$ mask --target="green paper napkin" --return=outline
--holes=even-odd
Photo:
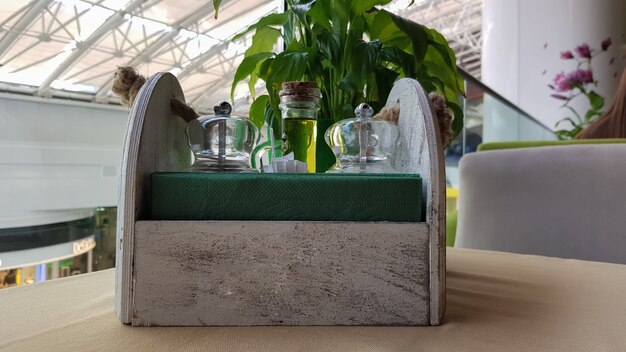
[[[421,222],[422,191],[420,175],[408,174],[271,174],[186,173],[153,173],[152,178],[152,220],[257,220],[286,221],[290,220],[313,221],[372,221]]]

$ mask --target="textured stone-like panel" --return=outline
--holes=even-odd
[[[396,82],[388,97],[387,105],[398,103],[400,107],[400,115],[398,121],[398,126],[401,132],[398,145],[392,161],[393,168],[401,172],[421,174],[422,180],[425,221],[430,225],[430,298],[431,324],[436,325],[440,324],[445,310],[445,222],[446,210],[445,199],[445,167],[443,153],[443,147],[439,132],[439,125],[426,93],[416,80],[404,78]]]
[[[429,312],[428,226],[424,223],[349,223],[305,222],[139,221],[135,229],[133,325],[429,325]]]

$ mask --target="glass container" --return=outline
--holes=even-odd
[[[187,135],[191,149],[195,157],[195,161],[189,171],[214,172],[220,173],[225,172],[258,172],[250,166],[250,155],[260,137],[257,127],[248,119],[243,117],[231,116],[232,108],[228,102],[222,101],[214,106],[215,115],[206,115],[187,123]]]
[[[335,155],[337,162],[328,172],[333,173],[398,173],[392,168],[390,159],[394,153],[398,142],[399,130],[396,124],[384,120],[372,119],[373,109],[367,104],[360,104],[355,110],[356,117],[342,120],[329,127],[325,134],[325,140]]]
[[[282,119],[282,146],[281,144],[282,155],[294,154],[294,159],[307,164],[307,172],[314,173],[316,169],[317,114],[320,108],[319,101],[321,95],[319,90],[314,82],[286,82],[282,84],[282,89],[279,93]]]

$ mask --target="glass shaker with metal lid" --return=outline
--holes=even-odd
[[[328,172],[333,173],[398,173],[392,168],[390,159],[396,148],[399,136],[399,130],[397,125],[388,121],[375,119],[372,118],[373,110],[368,104],[360,104],[355,110],[356,117],[342,120],[329,127],[325,134],[325,140],[335,154],[337,162]]]
[[[248,119],[243,117],[231,116],[232,108],[228,102],[222,101],[214,106],[215,115],[206,115],[187,123],[187,134],[190,147],[195,157],[195,161],[189,171],[215,172],[219,173],[224,172],[258,172],[250,166],[250,155],[260,137],[257,127]]]

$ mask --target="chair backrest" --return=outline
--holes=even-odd
[[[483,143],[478,146],[477,151],[484,151],[508,149],[513,149],[530,148],[552,146],[562,146],[586,144],[626,144],[626,139],[614,139],[604,138],[602,139],[586,139],[564,140],[541,140],[519,141],[500,141]]]
[[[602,145],[579,145],[492,151],[471,154],[464,157],[460,164],[460,192],[458,202],[459,213],[456,246],[461,247],[620,263],[626,263],[626,144],[606,144]]]

